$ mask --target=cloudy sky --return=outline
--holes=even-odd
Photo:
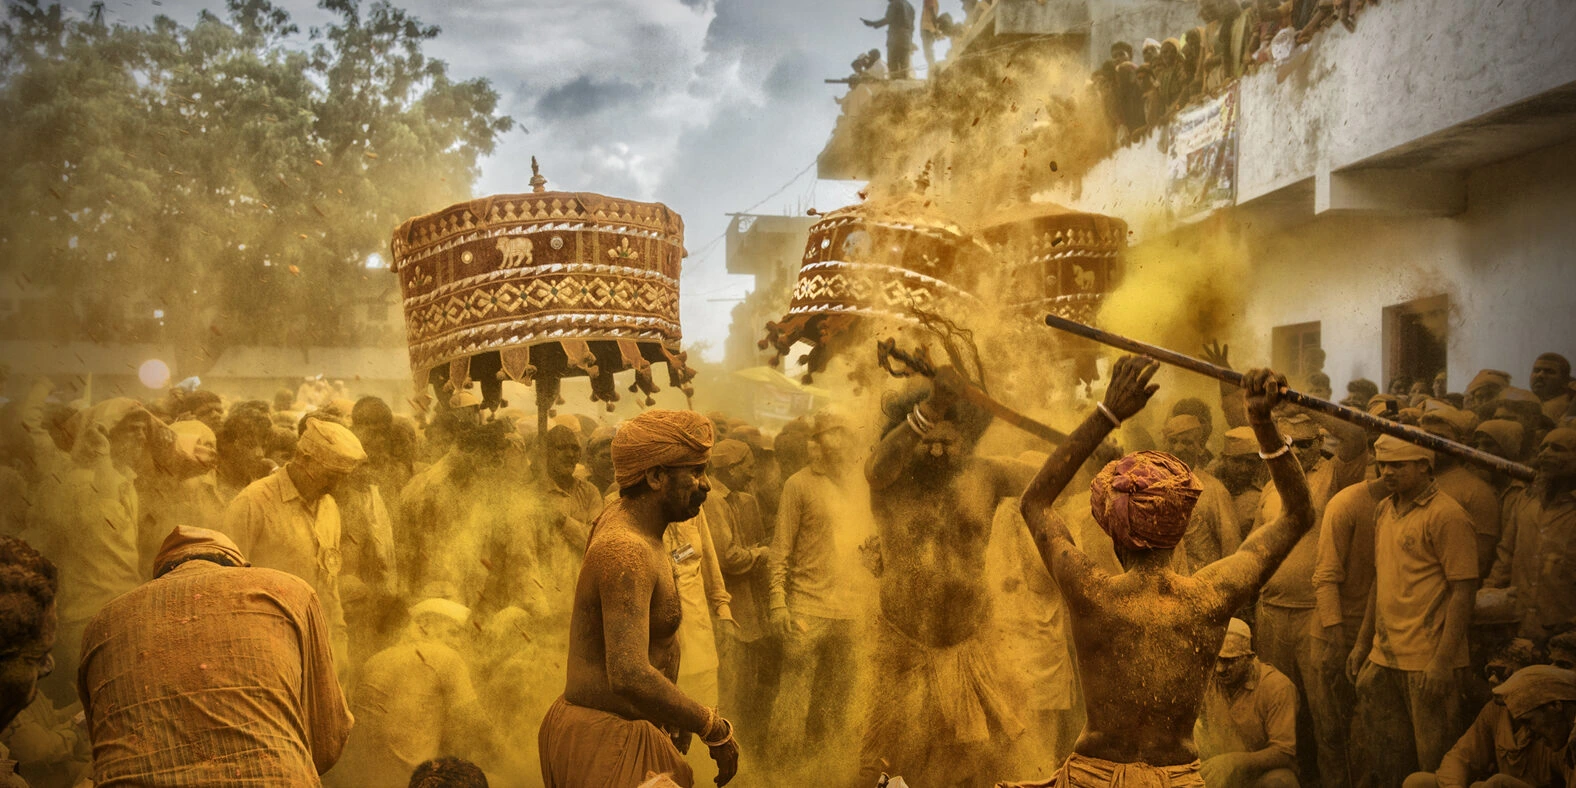
[[[502,109],[530,131],[513,130],[484,164],[478,194],[528,191],[530,156],[538,156],[551,187],[665,202],[683,215],[689,251],[683,283],[683,319],[688,342],[709,342],[718,358],[732,302],[746,291],[751,279],[724,274],[724,243],[711,243],[726,229],[727,212],[747,209],[794,181],[755,212],[780,213],[846,205],[858,185],[815,181],[810,167],[834,125],[841,86],[823,84],[822,79],[846,76],[855,54],[884,44],[884,31],[865,28],[858,18],[882,15],[884,0],[394,0],[443,31],[427,51],[450,64],[454,78],[487,77],[502,97]],[[189,26],[203,7],[223,15],[223,0],[106,0],[107,21],[142,24],[161,13]],[[313,0],[276,0],[304,30],[328,19]],[[63,0],[67,7],[85,14],[90,0]]]

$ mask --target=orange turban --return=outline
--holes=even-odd
[[[1091,484],[1091,511],[1095,519],[1119,547],[1128,550],[1165,549],[1176,547],[1186,531],[1191,512],[1202,491],[1202,485],[1185,463],[1170,454],[1152,451],[1141,451],[1126,456],[1107,465]]]
[[[611,454],[614,467],[616,484],[621,488],[632,486],[642,479],[647,470],[670,465],[699,465],[709,462],[713,438],[713,427],[710,420],[696,412],[654,409],[645,412],[620,426],[611,443]]]

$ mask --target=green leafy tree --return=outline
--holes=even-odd
[[[364,342],[355,312],[369,295],[389,293],[392,275],[365,267],[370,254],[386,254],[389,233],[404,219],[469,197],[482,158],[513,125],[486,80],[454,81],[445,64],[422,53],[439,30],[382,1],[363,7],[359,0],[322,0],[334,23],[302,35],[287,13],[265,0],[228,0],[224,18],[204,11],[189,28],[162,16],[146,27],[104,24],[100,6],[85,20],[72,19],[57,5],[14,0],[0,34],[0,156],[7,198],[0,208],[0,265],[12,288],[45,288],[59,296],[37,301],[46,314],[23,314],[2,330],[9,335],[80,337],[102,342],[165,340],[187,355],[176,360],[181,375],[204,370],[229,344],[314,345]]]

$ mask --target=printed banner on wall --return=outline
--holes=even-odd
[[[1200,220],[1216,209],[1234,204],[1236,197],[1237,125],[1239,102],[1239,83],[1233,82],[1222,94],[1192,107],[1179,111],[1170,126],[1171,143],[1169,165],[1168,206],[1176,220],[1187,222]]]

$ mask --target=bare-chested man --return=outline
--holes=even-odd
[[[997,504],[1020,491],[1033,469],[973,456],[974,445],[989,424],[990,416],[959,399],[963,379],[949,367],[938,376],[927,399],[890,416],[887,431],[865,466],[880,543],[880,612],[874,656],[874,695],[861,751],[859,785],[873,785],[884,770],[922,785],[972,785],[983,768],[998,767],[1009,743],[1025,730],[1014,710],[1018,694],[1007,688],[992,639],[983,636],[991,621],[991,594],[984,560]]]
[[[1131,454],[1106,467],[1092,485],[1091,508],[1101,527],[1111,535],[1126,572],[1112,576],[1098,569],[1074,544],[1064,522],[1052,511],[1052,503],[1104,437],[1123,421],[1141,411],[1159,386],[1149,383],[1159,364],[1147,359],[1127,357],[1117,362],[1100,410],[1088,417],[1050,458],[1023,494],[1021,507],[1041,555],[1066,599],[1087,707],[1087,723],[1070,756],[1052,781],[1023,785],[1104,786],[1119,784],[1202,786],[1201,768],[1192,735],[1201,702],[1230,618],[1257,591],[1314,521],[1305,478],[1270,416],[1286,380],[1265,369],[1247,373],[1249,420],[1284,502],[1280,519],[1251,535],[1236,552],[1186,577],[1171,570],[1172,553],[1185,531],[1201,487],[1186,466],[1172,456],[1151,451]]]
[[[675,566],[662,538],[669,525],[697,517],[709,489],[705,475],[713,438],[711,422],[691,411],[651,410],[625,424],[611,443],[619,496],[596,521],[576,587],[571,624],[566,689],[548,712],[538,735],[543,779],[548,788],[636,786],[650,773],[666,773],[681,786],[693,786],[693,774],[678,745],[687,750],[691,734],[699,734],[719,768],[717,785],[725,785],[737,771],[738,750],[730,723],[678,690],[679,652],[676,636],[682,617]]]

